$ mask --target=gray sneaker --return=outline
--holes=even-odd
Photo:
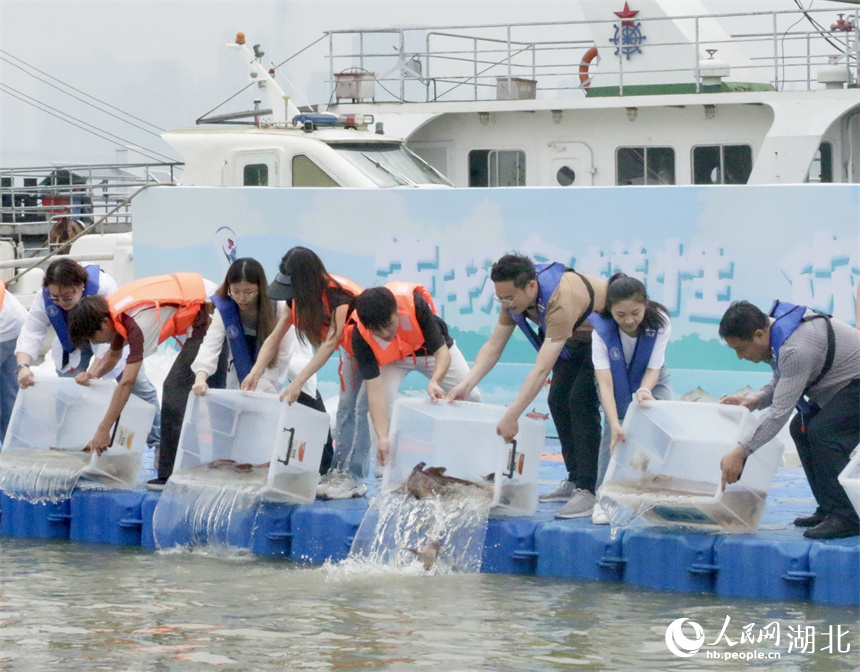
[[[317,486],[316,497],[318,499],[328,499],[328,490],[331,484],[331,472],[326,472],[328,473],[322,475],[319,485]]]
[[[567,502],[573,495],[576,489],[574,483],[566,479],[565,479],[560,482],[559,486],[554,489],[539,496],[539,500],[542,502]]]
[[[591,516],[596,500],[595,495],[588,490],[577,489],[568,502],[556,511],[555,517],[567,519]]]

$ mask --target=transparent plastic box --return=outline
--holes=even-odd
[[[860,515],[860,445],[854,449],[852,457],[837,479],[844,489],[856,512]]]
[[[4,453],[38,450],[48,450],[64,452],[80,452],[93,437],[111,402],[116,386],[113,381],[94,380],[84,387],[69,378],[37,378],[34,386],[19,390],[3,446]],[[155,413],[155,407],[133,395],[128,400],[113,433],[113,444],[101,455],[92,454],[82,471],[82,476],[113,488],[133,488],[139,469],[142,455]]]
[[[772,480],[781,463],[783,445],[777,438],[762,446],[747,459],[741,479],[721,492],[721,459],[758,425],[758,420],[746,409],[740,406],[667,401],[651,401],[642,406],[633,403],[622,424],[627,441],[617,444],[599,493],[599,500],[614,525],[618,523],[617,513],[627,511],[655,525],[720,528],[732,531],[755,531],[761,517]]]
[[[254,470],[266,471],[266,482],[262,489],[264,499],[297,503],[309,503],[314,501],[319,480],[319,469],[330,423],[328,414],[297,404],[288,405],[279,401],[278,395],[234,390],[209,390],[204,397],[189,396],[173,472],[210,465],[214,460],[231,460],[238,464],[250,464]]]
[[[544,422],[524,417],[520,418],[516,444],[507,444],[496,433],[496,426],[507,409],[502,406],[465,402],[432,402],[428,399],[398,398],[393,407],[390,436],[391,452],[383,473],[383,490],[396,488],[404,482],[417,464],[423,462],[429,467],[446,467],[446,475],[490,486],[486,477],[492,474],[493,495],[491,504],[493,516],[529,516],[535,513],[538,501],[538,473],[540,454],[544,441]]]

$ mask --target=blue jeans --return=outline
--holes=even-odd
[[[602,483],[610,461],[611,428],[609,423],[604,416],[603,423],[603,428],[598,457],[598,472],[596,484],[598,488]],[[673,398],[668,371],[664,365],[660,371],[658,381],[652,391],[653,399],[660,400],[672,400]],[[637,403],[634,399],[631,404]]]
[[[0,343],[0,439],[4,440],[18,391],[16,368],[16,358],[14,354],[17,341],[15,338]]]
[[[371,440],[368,416],[367,394],[359,395],[363,382],[353,358],[342,352],[342,388],[337,409],[335,433],[335,448],[332,463],[332,469],[348,472],[362,479],[368,475]]]

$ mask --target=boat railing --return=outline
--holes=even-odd
[[[0,169],[0,236],[15,243],[19,248],[32,254],[41,248],[50,249],[68,245],[68,239],[83,229],[89,232],[108,233],[123,233],[131,230],[131,214],[129,205],[131,197],[144,185],[176,183],[182,163],[122,163],[118,164],[73,165],[56,165],[45,167]]]
[[[57,258],[71,258],[80,262],[87,262],[114,259],[113,253],[91,253],[69,254],[72,244],[80,238],[92,233],[114,233],[107,230],[107,224],[119,213],[128,214],[133,199],[147,189],[158,186],[174,186],[176,182],[157,182],[153,181],[139,186],[110,209],[99,216],[93,216],[93,221],[79,229],[59,244],[50,243],[42,246],[24,249],[21,243],[17,244],[16,259],[0,261],[0,272],[6,285],[12,285],[33,270],[42,267]],[[15,269],[14,274],[7,278],[8,273],[2,273],[8,269]],[[130,218],[124,231],[114,231],[118,233],[130,231]]]
[[[584,96],[589,88],[614,89],[617,96],[638,92],[630,87],[643,81],[687,86],[699,93],[704,85],[701,63],[714,51],[718,60],[742,51],[742,58],[732,58],[730,80],[778,90],[812,90],[826,86],[818,81],[819,69],[834,64],[846,66],[849,85],[860,82],[857,45],[860,41],[860,9],[838,15],[833,10],[813,9],[646,18],[546,23],[495,24],[465,26],[327,31],[330,69],[331,101],[372,99],[376,102],[453,101]],[[636,47],[659,55],[659,67],[636,68]],[[683,35],[683,39],[659,40],[657,22],[674,21],[678,30],[662,34]],[[596,48],[598,57],[585,59],[591,48]],[[363,80],[372,81],[373,87],[355,86]],[[722,30],[714,31],[714,20]]]

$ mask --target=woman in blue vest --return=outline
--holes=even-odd
[[[232,263],[221,286],[211,298],[216,308],[212,321],[191,368],[195,375],[193,392],[199,396],[204,395],[209,387],[206,379],[215,374],[226,341],[228,348],[226,389],[238,389],[256,362],[260,348],[276,324],[280,306],[266,297],[267,281],[264,269],[259,262],[251,258],[240,258]],[[309,345],[298,342],[293,330],[289,331],[278,351],[266,365],[265,371],[257,386],[257,392],[280,393],[288,368],[299,372],[312,356]],[[315,378],[309,390],[304,390],[312,396],[316,395]]]
[[[592,336],[592,356],[604,417],[604,424],[598,460],[597,487],[602,483],[611,455],[617,442],[625,440],[621,423],[634,395],[639,403],[654,399],[671,400],[673,395],[669,385],[669,377],[665,364],[665,351],[671,331],[667,308],[649,299],[643,282],[619,272],[609,279],[604,310],[593,314],[588,318],[594,328]],[[604,522],[602,514],[595,506],[594,522]]]

